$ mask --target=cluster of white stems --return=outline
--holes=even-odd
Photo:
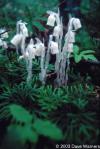
[[[57,77],[55,81],[56,85],[60,86],[62,85],[66,85],[68,81],[68,74],[70,62],[70,55],[73,51],[73,45],[75,41],[75,34],[78,29],[81,28],[81,24],[79,19],[77,18],[71,17],[69,18],[69,22],[67,28],[67,32],[64,36],[63,30],[63,26],[62,19],[60,16],[59,9],[57,13],[51,11],[47,11],[47,12],[49,16],[47,21],[47,25],[52,27],[53,31],[52,34],[49,35],[48,46],[46,47],[44,42],[42,41],[38,38],[34,39],[37,41],[35,43],[33,39],[30,39],[30,41],[28,45],[26,47],[25,40],[27,36],[28,38],[29,33],[25,22],[19,21],[17,23],[17,29],[16,34],[11,41],[12,44],[15,45],[18,54],[18,50],[20,47],[22,55],[20,57],[19,55],[19,60],[24,59],[26,60],[27,72],[28,72],[27,81],[27,82],[31,81],[32,75],[32,60],[35,59],[36,56],[40,57],[40,62],[41,60],[40,67],[41,65],[40,79],[44,85],[46,81],[47,72],[51,54],[52,54],[56,55],[55,66],[55,72],[57,75]]]

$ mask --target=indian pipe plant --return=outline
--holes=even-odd
[[[11,2],[8,0],[8,2],[2,1],[0,3],[1,8],[2,6],[0,18],[1,22],[0,27],[0,149],[13,149],[11,148],[20,149],[52,149],[57,147],[57,145],[66,144],[73,145],[71,144],[84,145],[82,144],[94,145],[99,143],[100,130],[99,128],[100,122],[98,117],[100,113],[99,107],[100,103],[100,87],[92,83],[91,75],[88,74],[82,75],[77,71],[76,66],[82,62],[90,62],[94,64],[99,68],[99,57],[96,55],[99,45],[89,36],[94,34],[92,33],[87,33],[86,28],[86,21],[93,21],[89,20],[88,16],[84,17],[85,14],[90,14],[91,18],[93,18],[90,8],[94,2],[89,3],[87,0],[87,9],[84,4],[84,0],[82,0],[77,4],[73,2],[73,0],[68,3],[67,1],[59,1],[59,5],[57,0],[47,2],[46,0],[42,1],[42,0],[35,1],[29,0],[16,1]],[[82,15],[82,17],[75,16],[76,12],[76,4]],[[95,5],[98,11],[97,5],[98,1],[96,0]],[[10,11],[12,7],[12,13],[5,13]],[[66,7],[66,9],[61,10],[62,7]],[[88,27],[93,28],[90,23]],[[67,25],[64,19],[67,18]]]

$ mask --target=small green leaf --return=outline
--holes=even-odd
[[[83,55],[88,54],[95,53],[95,51],[91,50],[83,50],[85,51],[81,51],[82,56]]]
[[[97,61],[96,57],[94,55],[90,54],[88,55],[83,55],[83,58],[86,60],[92,60]]]
[[[82,59],[88,60],[92,60],[96,61],[97,59],[96,58],[92,53],[96,52],[92,50],[87,50],[81,51],[79,54],[79,48],[76,44],[74,47],[74,53],[73,51],[74,55],[74,58],[76,63],[80,62]]]
[[[9,136],[15,139],[13,140],[18,140],[23,144],[27,141],[34,143],[36,143],[38,140],[38,134],[34,131],[32,130],[30,125],[21,126],[19,125],[10,125],[8,128],[8,135],[11,135]]]
[[[79,52],[79,47],[76,45],[75,44],[73,50],[74,48],[74,54],[80,53]]]
[[[30,123],[32,120],[32,116],[31,115],[26,109],[19,105],[13,104],[9,105],[8,106],[10,114],[13,118],[14,119],[19,122]]]
[[[37,119],[34,124],[34,127],[38,133],[39,134],[50,138],[56,140],[61,140],[63,137],[61,130],[54,124],[53,124],[49,121],[45,121],[38,119]]]

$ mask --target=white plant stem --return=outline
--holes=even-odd
[[[26,66],[28,75],[27,76],[27,83],[31,83],[30,82],[32,78],[32,59],[28,59],[30,60],[26,60]]]
[[[40,79],[43,85],[44,83],[45,85],[45,66],[44,68],[45,64],[45,51],[42,51],[42,53],[40,63],[41,68]]]
[[[42,84],[45,84],[46,83],[47,69],[49,64],[50,58],[50,43],[52,39],[51,35],[49,35],[49,40],[48,44],[47,51],[42,52],[41,59],[41,68],[40,79],[42,82]]]

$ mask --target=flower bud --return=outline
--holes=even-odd
[[[22,35],[21,34],[17,34],[12,38],[11,42],[14,46],[18,47],[19,45],[20,44],[21,44],[22,39]]]
[[[69,31],[65,36],[65,42],[72,43],[76,42],[75,41],[75,32],[71,31]]]
[[[55,26],[53,33],[53,37],[54,36],[56,37],[60,35],[61,31],[61,27],[62,26],[59,25]]]
[[[6,33],[1,34],[1,38],[8,38],[9,36],[8,37],[8,32],[4,32]]]
[[[50,14],[49,18],[48,16],[47,25],[48,25],[53,27],[55,24],[56,19],[54,15],[55,14]]]
[[[20,27],[21,32],[24,36],[28,37],[28,31],[25,25],[26,24],[21,24]]]
[[[58,43],[57,42],[51,41],[50,44],[51,54],[58,54],[59,52],[58,47]]]
[[[33,42],[32,38],[29,44],[26,49],[26,51],[29,55],[29,58],[34,59],[35,58],[36,50],[33,43]]]
[[[45,51],[45,47],[43,43],[37,43],[36,46],[36,56],[41,56],[43,51]]]
[[[74,18],[73,21],[73,25],[75,30],[77,30],[82,27],[80,20],[76,18]]]

